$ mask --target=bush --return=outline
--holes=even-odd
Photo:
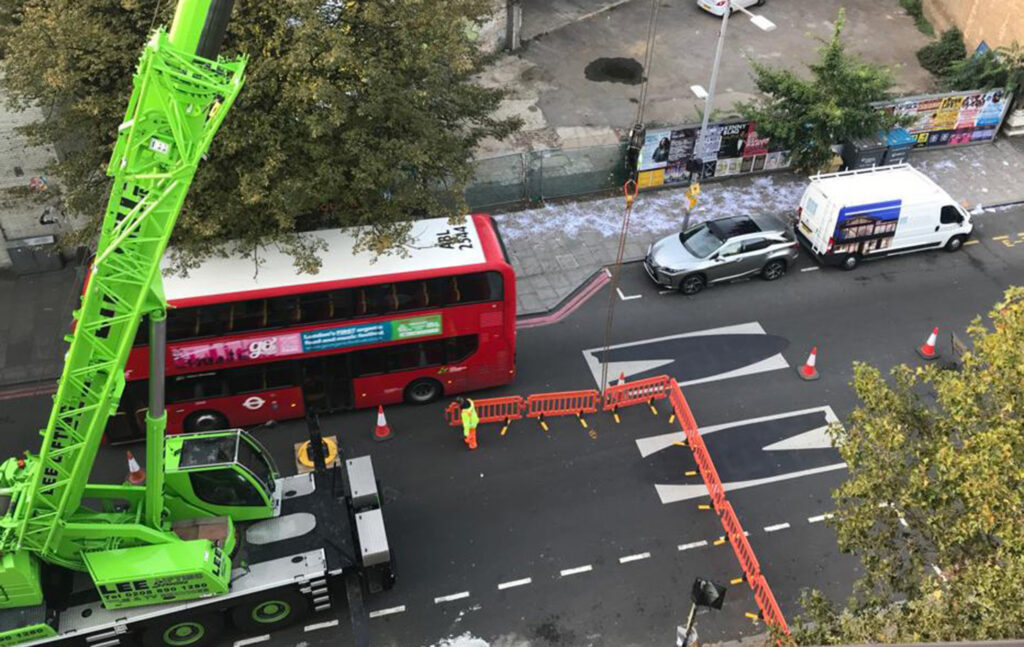
[[[966,56],[966,52],[961,31],[954,27],[943,32],[939,39],[928,44],[916,52],[917,58],[923,68],[939,78],[947,75],[953,63],[964,60]]]
[[[913,18],[916,26],[921,32],[930,37],[934,36],[934,29],[930,23],[925,17],[923,13],[922,0],[899,0],[899,5],[903,8],[905,12]]]
[[[953,91],[981,89],[987,89],[1006,86],[1009,79],[1009,71],[1004,64],[999,54],[993,49],[952,63],[943,77],[944,84],[947,89]]]

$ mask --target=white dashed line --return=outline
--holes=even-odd
[[[467,598],[471,595],[469,591],[464,591],[458,593],[445,596],[437,597],[434,600],[435,604],[438,604],[457,600]]]
[[[790,525],[787,521],[786,523],[782,523],[764,527],[764,532],[769,533],[774,532],[790,528]]]
[[[706,540],[698,541],[680,545],[678,546],[678,550],[681,551],[707,546],[708,542]]]
[[[339,622],[338,618],[333,620],[313,624],[304,626],[304,632],[309,632],[332,627],[337,626]]]
[[[671,294],[677,292],[674,290],[659,290],[657,294],[662,295]]]
[[[407,608],[403,605],[398,606],[374,611],[369,613],[369,618],[376,618],[385,616],[404,612]]]
[[[233,643],[234,647],[245,647],[246,645],[250,645],[265,642],[270,640],[270,634],[264,634],[264,635],[238,640]]]
[[[498,590],[503,590],[507,589],[527,585],[532,583],[532,578],[527,577],[522,579],[501,583],[497,585]]]
[[[593,569],[591,565],[585,565],[583,566],[566,569],[560,571],[560,575],[564,577],[587,572],[589,572]]]
[[[833,515],[831,513],[828,513],[810,517],[806,520],[810,523],[816,523],[821,522],[827,519],[832,518]]]
[[[641,553],[625,556],[619,558],[619,563],[622,564],[630,562],[637,561],[650,558],[650,553],[648,552]]]
[[[816,271],[820,269],[818,266],[813,266],[811,267],[803,268],[799,271],[804,272]]]

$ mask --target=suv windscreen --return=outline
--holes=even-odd
[[[718,238],[707,226],[702,224],[697,227],[685,232],[680,233],[679,237],[681,243],[688,252],[699,258],[705,258],[721,246],[724,241]]]

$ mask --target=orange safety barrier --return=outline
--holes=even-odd
[[[519,395],[484,399],[474,399],[473,402],[481,423],[500,422],[521,419],[525,405],[525,400]],[[461,425],[461,408],[457,402],[452,402],[446,409],[449,426],[457,427]]]
[[[648,403],[655,399],[662,399],[668,397],[671,380],[668,376],[657,376],[607,387],[603,396],[603,410],[608,411],[637,404]]]
[[[676,381],[672,378],[669,385],[668,396],[675,415],[686,437],[712,501],[716,512],[719,516],[729,542],[744,572],[744,578],[754,592],[755,600],[761,612],[761,616],[768,625],[778,627],[788,635],[789,629],[784,617],[773,595],[766,579],[760,571],[760,566],[739,520],[725,495],[725,491],[687,403]]]
[[[595,390],[582,390],[578,391],[560,392],[530,395],[526,400],[525,413],[526,417],[533,418],[567,415],[578,415],[584,413],[593,413],[597,411],[600,400],[600,393]]]

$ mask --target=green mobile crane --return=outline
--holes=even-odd
[[[246,431],[232,430],[164,437],[165,302],[158,268],[197,167],[241,89],[247,60],[217,57],[234,0],[179,0],[171,30],[157,29],[146,45],[134,75],[134,88],[108,168],[113,183],[89,280],[75,317],[75,327],[40,451],[0,464],[0,645],[73,642],[94,647],[112,647],[137,634],[145,645],[196,647],[214,640],[228,617],[238,630],[266,630],[331,606],[332,578],[344,574],[350,602],[353,598],[352,573],[361,574],[374,590],[391,584],[390,559],[370,458],[350,459],[345,466],[282,479],[266,450]],[[145,486],[88,483],[108,418],[115,414],[125,384],[124,367],[141,319],[149,315],[151,344]]]

